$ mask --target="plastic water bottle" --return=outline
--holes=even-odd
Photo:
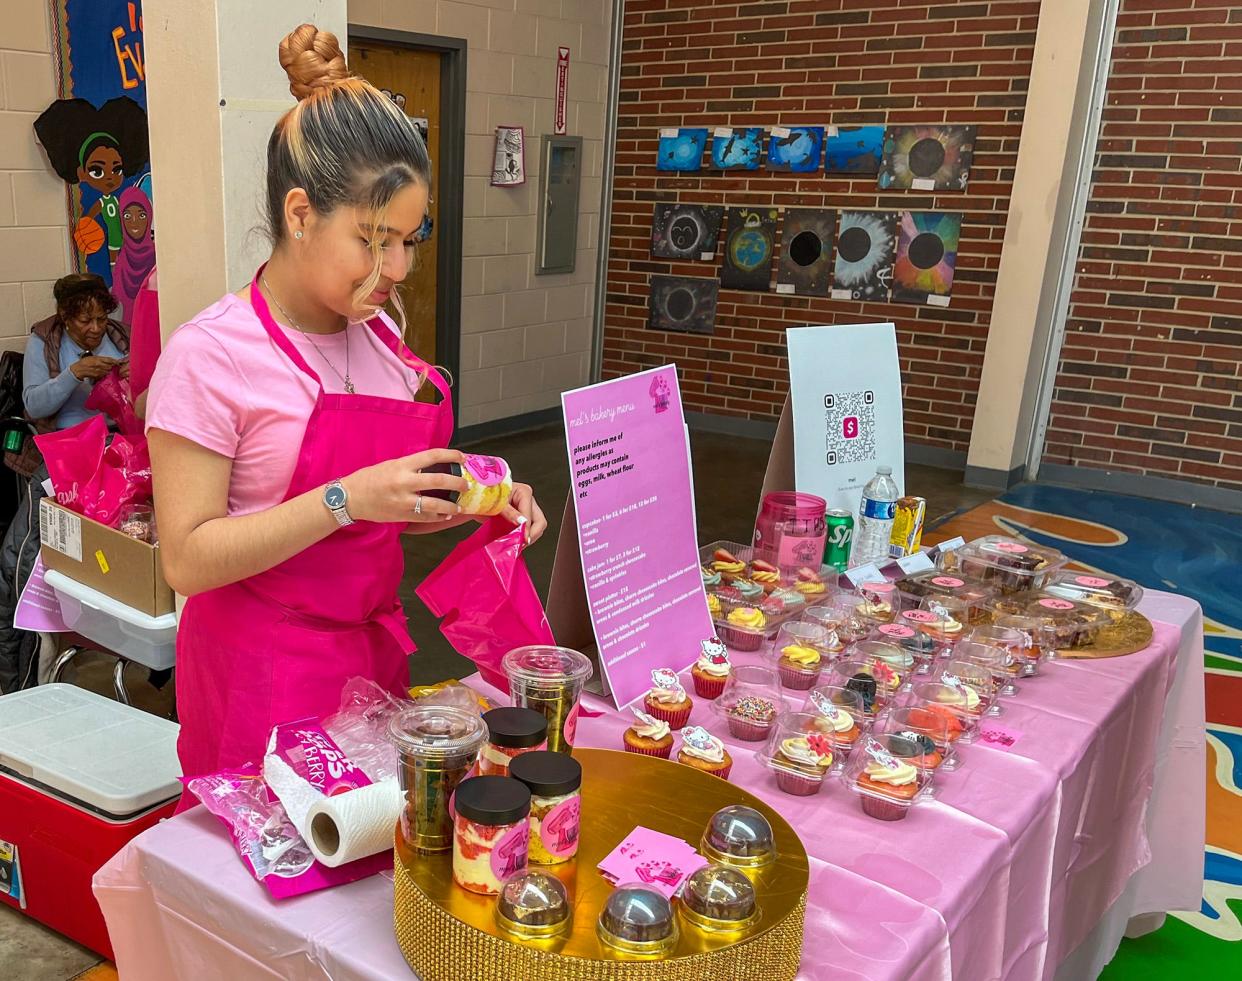
[[[895,516],[895,503],[900,495],[892,475],[892,468],[887,466],[878,466],[874,477],[865,485],[860,504],[859,519],[854,534],[853,550],[850,559],[851,567],[887,560],[889,543]]]

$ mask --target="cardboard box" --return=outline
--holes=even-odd
[[[175,611],[174,593],[164,578],[158,548],[132,538],[114,529],[62,507],[51,498],[43,498],[40,511],[41,553],[45,568],[55,570],[120,602],[154,617]]]

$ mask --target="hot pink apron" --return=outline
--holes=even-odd
[[[185,776],[202,775],[261,759],[272,726],[279,723],[336,711],[344,682],[352,676],[367,677],[397,695],[408,688],[407,655],[415,650],[396,591],[405,568],[400,536],[405,525],[356,521],[263,574],[189,598],[181,615],[177,640],[177,700],[181,731],[177,749]],[[383,322],[376,318],[366,325],[406,363],[426,373],[442,397],[437,405],[374,396],[325,393],[321,381],[271,315],[257,284],[261,268],[249,292],[253,309],[276,346],[315,382],[318,391],[285,501],[376,463],[447,445],[453,424],[448,386],[438,372],[415,357]]]

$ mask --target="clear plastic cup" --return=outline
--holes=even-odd
[[[815,717],[815,730],[826,735],[833,744],[838,759],[844,761],[867,729],[868,723],[862,696],[857,691],[844,688],[840,685],[821,685],[810,692],[802,709],[802,713],[812,713]]]
[[[861,609],[864,604],[862,598],[853,594],[839,594],[826,603],[817,604],[806,611],[803,618],[807,622],[814,623],[834,632],[842,644],[847,646],[866,637],[874,626],[873,622],[864,616]]]
[[[456,788],[475,764],[480,749],[489,732],[479,716],[454,707],[426,705],[406,709],[396,714],[389,722],[389,736],[397,748],[399,765],[398,776],[404,799],[400,822],[403,839],[409,847],[422,852],[448,851],[453,845],[454,829],[448,804]]]
[[[749,742],[758,742],[767,738],[779,714],[789,706],[781,689],[778,672],[772,668],[750,665],[735,665],[733,672],[720,697],[710,703],[712,710],[726,722],[729,734],[733,739]]]
[[[514,705],[539,711],[548,721],[548,751],[571,753],[575,737],[580,697],[585,683],[593,675],[593,665],[585,655],[567,648],[550,646],[527,646],[506,653],[502,663]]]
[[[794,796],[812,796],[819,792],[825,779],[837,763],[834,743],[816,727],[820,717],[811,713],[786,711],[779,715],[770,733],[765,747],[756,754],[758,760],[774,772],[779,790]]]
[[[828,661],[832,647],[830,640],[835,640],[824,628],[815,624],[799,621],[791,621],[780,626],[773,644],[771,655],[776,664],[782,686],[788,689],[805,691],[814,687]]]
[[[917,754],[908,759],[920,769],[929,772],[939,770],[951,771],[957,769],[960,762],[953,745],[947,720],[941,715],[919,707],[892,707],[876,725],[873,732],[907,738],[918,750]]]

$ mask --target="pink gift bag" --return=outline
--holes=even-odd
[[[508,686],[500,665],[505,653],[520,646],[555,643],[547,619],[523,558],[524,525],[513,526],[505,517],[493,517],[455,548],[437,568],[433,570],[415,591],[433,614],[441,618],[440,630],[455,650],[474,661],[485,681],[504,691]]]

